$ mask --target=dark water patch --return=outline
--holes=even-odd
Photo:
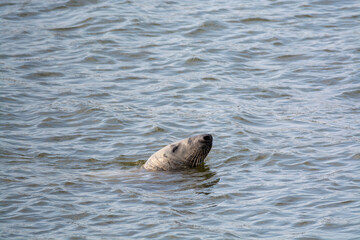
[[[157,126],[153,127],[148,133],[145,133],[145,135],[151,135],[161,133],[167,132],[165,128]]]
[[[356,15],[352,15],[343,17],[343,19],[356,19],[360,18],[360,15],[358,14],[354,14]]]
[[[99,2],[98,0],[89,0],[91,1],[83,0],[68,0],[65,4],[65,6],[70,8],[75,7],[81,7],[92,4],[95,4]]]
[[[214,77],[203,77],[202,79],[205,81],[218,81],[218,79]]]
[[[131,158],[133,161],[129,161],[127,163],[124,159],[124,157],[118,157],[117,160],[121,160],[122,161],[118,162],[119,165],[127,168],[134,167],[141,167],[144,163],[145,165],[146,160],[142,160],[134,161],[135,160],[137,159]]]
[[[353,99],[359,99],[360,97],[360,89],[351,89],[353,90],[349,90],[345,91],[336,97],[340,98]]]
[[[300,15],[295,15],[296,18],[314,18],[314,15],[310,14],[304,14]]]
[[[49,78],[60,77],[64,76],[64,74],[59,72],[35,72],[37,73],[32,73],[25,76],[24,77],[28,79],[33,79],[35,80],[41,78]]]
[[[80,29],[85,28],[91,25],[87,24],[77,24],[76,26],[63,27],[55,28],[48,29],[51,31],[63,32],[67,31],[71,31]]]
[[[246,23],[257,23],[261,22],[259,23],[264,22],[271,22],[275,21],[270,19],[258,17],[249,17],[251,18],[246,18],[241,20],[241,22]]]
[[[294,55],[283,55],[276,57],[277,60],[282,61],[290,61],[305,60],[310,58],[311,57],[301,54],[298,54]]]
[[[202,63],[203,61],[204,63],[204,60],[200,58],[196,57],[192,57],[188,59],[185,61],[186,66],[187,65],[197,65]]]

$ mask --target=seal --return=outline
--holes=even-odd
[[[146,162],[143,166],[144,169],[152,171],[169,171],[184,170],[184,169],[197,167],[203,163],[205,158],[211,150],[213,138],[211,134],[203,134],[201,135],[193,136],[171,144],[166,146],[153,154]]]

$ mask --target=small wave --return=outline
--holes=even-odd
[[[69,31],[84,28],[90,26],[92,21],[95,20],[91,17],[89,17],[85,19],[75,23],[71,26],[66,27],[52,28],[51,28],[47,30],[54,31]]]
[[[293,61],[302,60],[310,58],[309,56],[302,54],[285,54],[287,55],[283,55],[276,57],[276,60],[283,61]]]
[[[82,25],[68,27],[54,28],[48,30],[57,31],[70,31],[78,29],[84,28],[89,26],[89,24],[80,24]]]
[[[48,138],[47,141],[52,142],[59,142],[70,141],[78,138],[82,136],[77,134],[75,135],[71,135],[57,136],[53,136]]]
[[[26,78],[31,79],[43,78],[60,77],[64,76],[64,74],[59,72],[38,72],[34,73],[28,74],[24,77]]]
[[[356,89],[354,90],[346,91],[340,94],[338,97],[342,98],[353,99],[360,99],[360,89]]]
[[[265,22],[272,22],[274,21],[266,18],[256,17],[252,17],[254,18],[246,18],[241,20],[241,22],[246,23],[250,23]]]
[[[95,4],[99,2],[98,0],[70,0],[66,3],[66,7],[80,7],[85,6],[91,4]]]
[[[189,36],[193,36],[206,33],[210,33],[209,32],[221,30],[226,28],[226,26],[220,22],[216,21],[205,21],[199,26],[189,32],[184,35]]]
[[[296,18],[314,18],[314,16],[309,14],[298,14],[300,15],[295,15]]]
[[[203,62],[204,62],[206,61],[202,59],[197,57],[190,57],[192,58],[188,58],[185,62],[186,65],[195,65],[199,64]]]

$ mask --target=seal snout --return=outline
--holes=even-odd
[[[204,142],[210,142],[208,143],[212,142],[213,137],[212,136],[211,134],[206,134],[202,136],[203,143]]]

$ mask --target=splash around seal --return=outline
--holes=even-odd
[[[197,167],[203,163],[206,157],[210,151],[212,146],[213,138],[211,134],[203,134],[184,139],[166,146],[153,154],[146,162],[143,166],[144,169],[154,171],[160,171],[158,170],[169,171],[184,170],[184,169]]]

